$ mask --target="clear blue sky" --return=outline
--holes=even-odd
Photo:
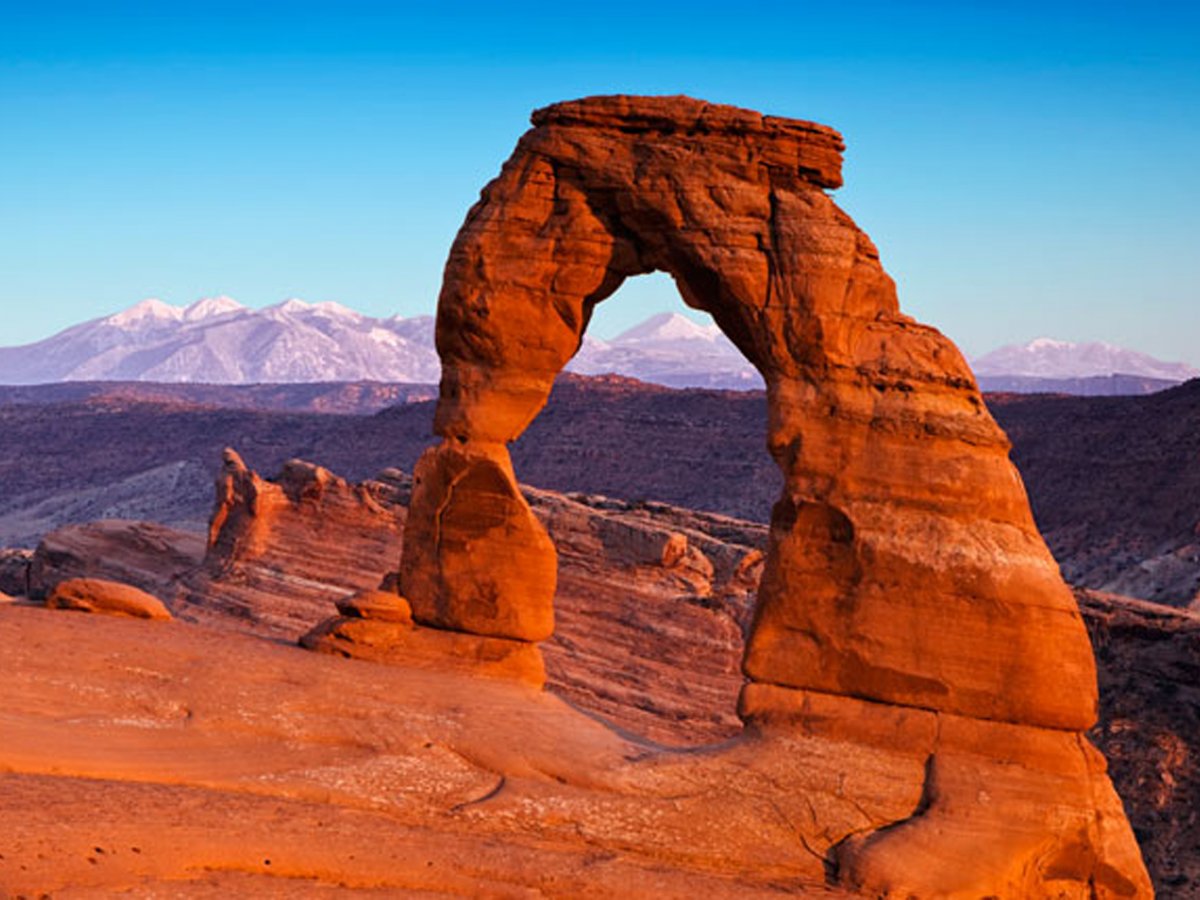
[[[1200,365],[1200,5],[1194,2],[822,3],[367,3],[357,2],[47,3],[0,4],[0,345],[23,343],[154,295],[178,305],[223,292],[256,307],[291,297],[337,301],[377,315],[432,312],[447,248],[467,209],[527,126],[529,110],[556,100],[596,93],[682,93],[832,124],[847,138],[846,186],[837,199],[874,238],[900,287],[904,310],[942,329],[972,354],[1035,336],[1106,340]],[[624,288],[597,323],[603,335],[679,303],[665,278]]]

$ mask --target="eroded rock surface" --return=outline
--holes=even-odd
[[[101,579],[75,578],[58,583],[46,596],[45,604],[48,609],[58,609],[166,621],[172,618],[170,611],[158,598],[131,585]]]
[[[1077,593],[1096,650],[1102,703],[1099,723],[1089,734],[1110,761],[1113,780],[1119,789],[1156,886],[1165,897],[1200,897],[1200,613],[1172,609],[1126,597],[1083,590]]]
[[[1004,437],[986,411],[960,353],[941,335],[902,316],[873,244],[825,194],[840,183],[840,137],[825,127],[679,98],[614,97],[560,104],[534,114],[534,127],[468,217],[448,260],[436,335],[444,371],[434,429],[442,440],[419,463],[406,526],[393,519],[387,534],[407,532],[397,587],[413,609],[413,624],[345,615],[322,623],[305,642],[394,664],[367,670],[354,691],[335,675],[338,726],[315,719],[304,673],[359,661],[297,662],[273,646],[224,699],[167,675],[137,703],[189,723],[177,736],[196,784],[287,800],[317,796],[335,804],[386,811],[393,820],[518,846],[597,851],[676,872],[719,874],[726,890],[818,887],[823,881],[867,896],[1088,898],[1149,895],[1150,881],[1102,759],[1082,734],[1095,720],[1095,667],[1078,610],[1036,530]],[[567,506],[537,514],[518,488],[506,449],[544,405],[555,376],[578,347],[592,309],[627,277],[657,269],[671,273],[687,303],[707,311],[764,376],[768,387],[768,445],[785,478],[765,544],[725,555],[701,532],[616,521],[580,530],[591,517]],[[579,549],[604,547],[686,600],[682,606],[723,615],[733,663],[723,677],[740,691],[741,737],[700,753],[671,751],[618,733],[525,685],[475,678],[480,666],[537,655],[554,628],[555,526],[575,532]],[[320,609],[289,597],[286,622],[252,606],[254,565],[278,578],[273,593],[314,585],[342,548],[330,549],[316,566],[287,541],[278,562],[265,566],[280,533],[329,526],[324,538],[366,524],[353,547],[367,548],[389,511],[372,496],[315,467],[292,463],[278,483],[263,482],[230,454],[211,533],[206,577],[190,600],[282,634]],[[120,768],[102,730],[78,716],[55,724],[76,736],[70,771],[106,778]],[[18,739],[5,746],[0,768],[38,776],[44,721],[18,713]],[[487,876],[546,893],[571,894],[576,868],[555,869],[553,886],[504,862]],[[327,604],[388,580],[378,558],[359,567]],[[759,585],[740,678],[737,671],[748,584]],[[180,783],[174,760],[148,762],[149,777]],[[202,865],[250,872],[226,847]],[[257,732],[287,760],[246,756]],[[362,779],[348,773],[385,759],[396,768]],[[371,713],[381,695],[397,705],[387,722]],[[185,640],[159,658],[197,659]],[[671,694],[676,686],[652,684],[648,698]],[[585,657],[563,640],[566,665]],[[70,696],[53,697],[49,708],[72,708]],[[241,585],[232,604],[218,587]],[[642,706],[626,690],[618,706]]]
[[[33,555],[32,551],[21,549],[0,549],[0,591],[15,595],[26,595],[29,591],[29,575],[30,565]]]
[[[204,553],[204,539],[195,534],[148,522],[108,519],[82,524],[65,526],[44,537],[30,559],[28,576],[29,594],[42,599],[59,583],[74,578],[97,578],[126,583],[158,596],[171,597],[175,595],[177,580],[197,567]]]
[[[217,614],[244,619],[257,630],[295,639],[319,620],[336,612],[335,603],[362,590],[377,588],[387,567],[380,561],[398,555],[405,510],[390,499],[388,486],[373,480],[354,485],[317,465],[297,460],[288,461],[275,479],[268,481],[246,467],[237,452],[227,448],[216,486],[217,493],[203,566],[184,581],[184,614],[202,618]]]

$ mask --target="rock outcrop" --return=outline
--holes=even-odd
[[[166,621],[173,617],[161,600],[131,585],[100,579],[76,578],[60,582],[50,592],[45,601],[46,608],[113,615]]]
[[[1200,610],[1200,433],[1200,382],[1199,378],[1175,388],[1143,397],[994,396],[988,400],[994,414],[1014,442],[1014,457],[1026,480],[1039,526],[1062,566],[1063,575],[1076,586]]]
[[[1101,695],[1101,718],[1090,735],[1108,759],[1114,781],[1119,789],[1151,873],[1164,897],[1200,897],[1200,612],[1176,610],[1130,598],[1082,590],[1077,593],[1096,651]]]
[[[506,683],[429,668],[351,664],[237,631],[47,613],[17,605],[0,607],[0,644],[6,648],[0,690],[4,740],[0,741],[0,882],[13,896],[146,894],[244,896],[319,894],[355,888],[402,896],[456,892],[465,896],[652,897],[875,897],[827,883],[828,874],[858,839],[921,808],[930,748],[962,737],[951,732],[931,738],[928,713],[813,693],[806,717],[795,721],[785,739],[753,734],[697,751],[672,751],[607,726],[554,697]],[[1062,825],[1095,831],[1105,820],[1087,819],[1076,772],[1037,772],[1017,763],[994,769],[1008,746],[970,748],[988,782],[972,786],[1006,809],[1043,800],[1014,789],[1053,790]],[[952,858],[963,885],[998,841],[1026,841],[1035,836],[1018,828],[1000,835],[986,824],[964,865],[959,822],[951,822],[924,858],[934,867]],[[1050,884],[1000,897],[1116,897],[1111,878],[1083,891],[1074,875],[1087,860],[1058,857]],[[669,649],[671,636],[645,633],[648,651]],[[1187,882],[1177,882],[1163,895],[1186,897]],[[952,785],[965,774],[959,769],[937,773]],[[1021,730],[997,724],[997,738]],[[1117,633],[1110,646],[1116,656],[1124,639]],[[610,658],[609,682],[622,677]]]
[[[841,137],[829,128],[681,98],[600,97],[539,109],[513,155],[471,210],[450,252],[438,308],[437,343],[443,366],[434,430],[441,439],[418,463],[399,587],[420,624],[521,643],[544,640],[552,628],[554,549],[519,494],[506,445],[521,434],[545,404],[555,378],[579,347],[593,308],[632,276],[660,269],[672,275],[686,304],[708,312],[767,381],[769,449],[783,473],[744,663],[743,715],[763,733],[785,737],[810,726],[810,698],[820,697],[826,715],[856,723],[858,703],[881,704],[885,716],[914,716],[931,729],[920,807],[898,820],[876,824],[836,851],[840,878],[865,892],[955,896],[1046,892],[1055,879],[1073,884],[1067,892],[1135,893],[1149,886],[1132,836],[1097,755],[1080,735],[1096,720],[1095,665],[1078,610],[1034,524],[1006,439],[989,415],[961,353],[939,333],[902,315],[873,243],[826,194],[841,184]],[[1045,790],[1069,785],[1078,817],[1055,816]],[[933,834],[957,849],[946,857],[928,855]],[[992,804],[981,788],[994,780],[1005,801]],[[964,877],[959,855],[971,849],[973,870]]]
[[[157,596],[170,597],[175,595],[177,581],[197,566],[203,554],[204,542],[200,536],[149,522],[108,519],[77,525],[68,525],[45,536],[31,557],[28,577],[29,595],[44,599],[60,582],[78,578],[99,579],[127,583]]]
[[[787,788],[745,782],[747,770],[703,770],[735,791],[767,791],[775,803],[797,803],[790,816],[814,849],[837,847],[835,860],[855,872],[859,839],[841,841],[839,827],[871,835],[878,824],[907,817],[941,789],[925,776],[932,760],[941,759],[940,779],[956,784],[973,771],[987,793],[1019,827],[1002,832],[1007,839],[1028,842],[1055,830],[1014,803],[1024,789],[1060,792],[1069,802],[1057,807],[1086,833],[1096,829],[1083,821],[1098,810],[1120,823],[1111,795],[1097,803],[1081,795],[1081,778],[1099,763],[1083,752],[1057,774],[1045,771],[1045,752],[1020,751],[1043,761],[1036,765],[1018,762],[997,769],[995,750],[1016,737],[1034,738],[1044,732],[975,724],[987,745],[963,746],[962,721],[936,735],[939,719],[924,711],[761,687],[748,690],[742,706],[753,727],[746,733],[734,711],[743,682],[739,667],[768,532],[760,525],[658,504],[525,489],[523,495],[556,544],[559,558],[556,635],[544,644],[547,690],[635,735],[669,746],[719,742],[750,767],[789,757]],[[1195,617],[1127,599],[1083,596],[1084,617],[1096,638],[1101,686],[1101,722],[1090,734],[1106,753],[1156,882],[1168,895],[1184,896],[1195,887],[1195,759],[1200,758],[1200,730],[1195,717]],[[328,650],[397,664],[397,677],[354,667],[344,676],[359,685],[436,679],[440,670],[465,667],[447,659],[445,645],[403,655],[392,631],[370,627],[377,610],[404,623],[404,601],[391,590],[364,590],[346,597],[341,574],[360,558],[362,544],[325,530],[328,547],[326,600],[306,607],[309,626],[334,606],[355,624]],[[182,608],[218,631],[202,630],[206,656],[255,654],[243,635],[275,636],[274,617],[248,618],[222,602],[202,616],[195,602]],[[70,554],[76,565],[121,569],[120,545],[114,536],[110,542],[82,541]],[[408,503],[412,480],[391,470],[364,488],[398,510]],[[274,606],[298,615],[288,583],[262,579],[252,604],[265,614]],[[677,775],[697,790],[700,762],[720,752],[715,748],[703,754],[683,753]],[[294,542],[293,553],[316,533],[291,520],[267,544]],[[971,834],[935,818],[932,826],[947,825],[931,854],[949,859],[950,838]],[[856,803],[879,818],[834,817],[836,806]],[[673,565],[660,551],[679,545],[686,538],[688,553]],[[978,846],[992,846],[1000,836],[986,820]],[[408,721],[414,708],[395,699],[394,717]],[[653,838],[663,848],[685,833],[675,829]],[[79,663],[89,665],[77,636],[68,636]],[[221,576],[206,575],[217,598],[224,589]],[[339,696],[334,719],[354,715]],[[144,559],[134,553],[129,572],[145,570]],[[231,557],[227,577],[236,580],[241,569]],[[359,526],[392,528],[371,516]],[[773,834],[777,824],[757,820],[756,826]],[[628,797],[645,817],[645,798]],[[212,661],[223,685],[230,671]],[[132,738],[114,736],[121,754]],[[284,679],[293,691],[301,668]],[[371,576],[392,584],[395,579],[376,571]],[[313,682],[335,677],[323,668]],[[728,807],[727,798],[701,816]],[[833,835],[816,839],[811,827]],[[293,708],[283,721],[297,725]],[[69,628],[74,617],[54,617]],[[87,552],[105,553],[89,564]],[[325,742],[323,724],[313,738]]]
[[[298,460],[288,461],[276,479],[268,480],[249,470],[235,450],[225,449],[223,468],[217,479],[216,498],[203,566],[185,579],[184,603],[192,616],[230,615],[253,623],[254,629],[293,639],[308,630],[314,622],[335,613],[335,603],[360,591],[378,587],[383,573],[391,568],[380,561],[398,555],[405,511],[389,497],[390,487],[377,481],[352,484],[321,467]]]
[[[339,614],[351,618],[378,620],[407,625],[413,622],[411,607],[405,599],[396,594],[383,590],[369,590],[359,592],[344,600],[337,602],[336,607]]]

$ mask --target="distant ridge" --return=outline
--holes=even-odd
[[[0,349],[0,385],[23,385],[107,381],[227,385],[369,382],[412,385],[435,385],[440,377],[432,316],[373,318],[334,302],[309,303],[295,298],[260,309],[249,309],[230,297],[216,295],[180,308],[151,297],[112,315],[79,324],[37,343]],[[658,313],[607,341],[587,336],[566,370],[583,375],[617,374],[670,387],[753,390],[765,387],[760,375],[714,323],[701,324],[681,313]],[[982,391],[1119,395],[1154,393],[1200,375],[1200,370],[1105,343],[1076,343],[1041,337],[1025,344],[1004,346],[972,362]]]
[[[373,319],[335,303],[309,303],[294,299],[254,311],[227,297],[204,298],[183,309],[149,298],[119,313],[77,325],[45,340],[25,346],[0,349],[0,384],[31,384],[70,381],[118,380],[223,384],[278,383],[364,380],[427,383],[437,381],[440,368],[433,346],[433,317]]]
[[[1065,380],[1117,376],[1129,376],[1169,383],[1177,383],[1200,376],[1200,370],[1179,362],[1164,362],[1146,354],[1102,342],[1075,343],[1043,337],[1022,344],[1006,345],[974,360],[972,366],[978,378],[1014,377]]]
[[[979,375],[977,379],[980,389],[986,393],[1010,393],[1029,394],[1038,393],[1083,396],[1126,396],[1151,394],[1178,386],[1184,382],[1134,375],[1113,374],[1074,378],[1043,378],[1020,375]]]

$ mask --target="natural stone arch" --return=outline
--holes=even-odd
[[[1008,458],[1009,443],[986,411],[969,368],[949,339],[899,313],[895,290],[870,240],[825,193],[841,185],[841,137],[826,127],[683,98],[602,97],[558,104],[536,112],[531,128],[467,217],[450,253],[438,306],[437,343],[444,369],[434,431],[443,439],[418,464],[401,568],[401,589],[422,624],[517,642],[539,642],[552,634],[555,556],[552,544],[520,496],[506,449],[543,407],[555,376],[577,350],[592,309],[630,276],[660,269],[672,275],[686,304],[707,311],[763,375],[768,389],[769,449],[785,475],[784,494],[773,511],[767,564],[745,662],[744,718],[762,717],[781,704],[779,688],[849,696],[965,716],[1080,731],[1095,721],[1096,691],[1093,658],[1077,609],[1033,522],[1020,478]]]

